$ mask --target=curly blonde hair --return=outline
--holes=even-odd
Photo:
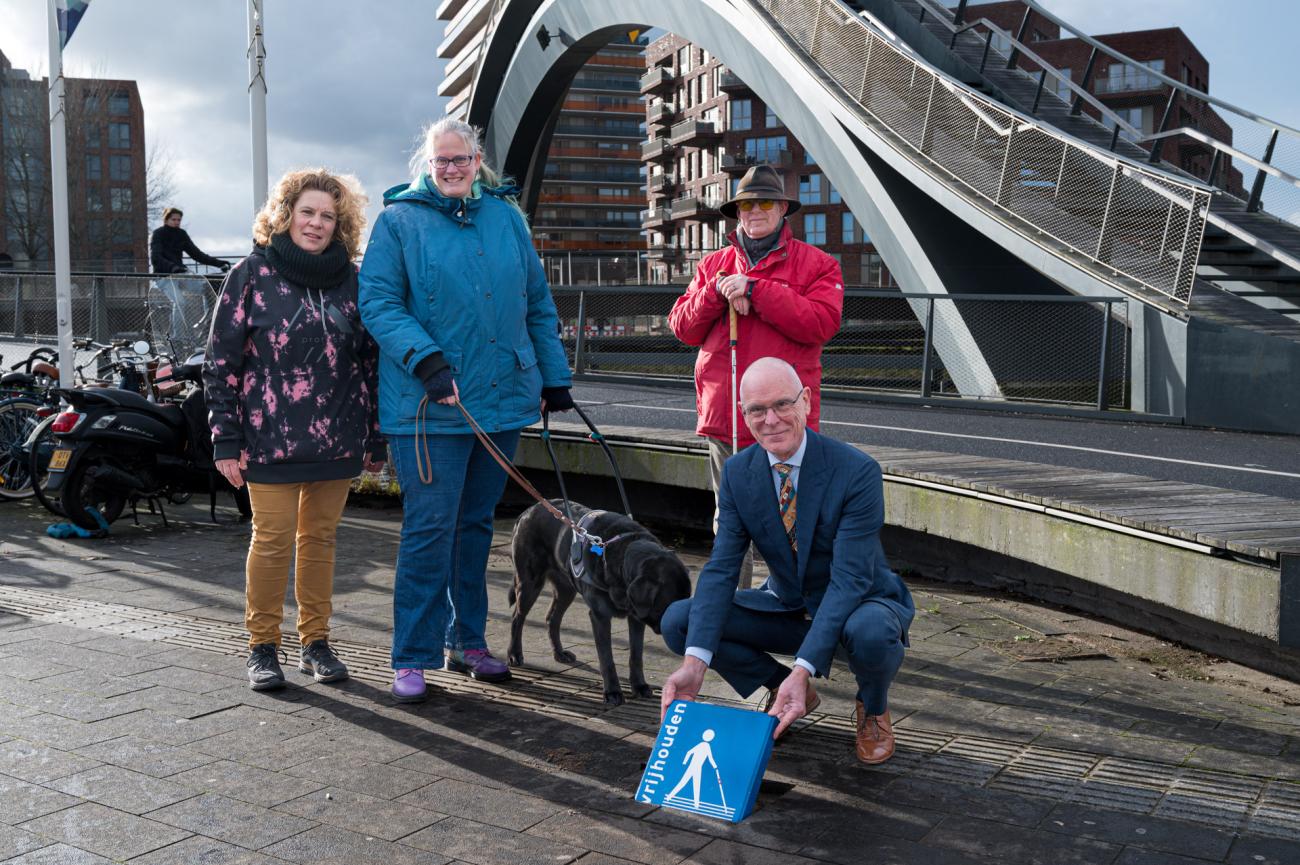
[[[258,245],[270,245],[272,235],[288,232],[291,223],[293,209],[301,195],[308,191],[321,191],[330,195],[335,202],[337,219],[333,238],[343,243],[350,258],[355,258],[360,251],[362,234],[365,226],[365,210],[368,200],[359,181],[353,175],[335,174],[324,168],[308,168],[290,171],[281,177],[265,204],[256,216],[253,225],[253,238]]]

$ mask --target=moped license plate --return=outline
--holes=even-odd
[[[72,449],[57,449],[51,454],[51,458],[48,467],[49,471],[62,471],[66,469],[72,454]]]

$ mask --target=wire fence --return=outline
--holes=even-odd
[[[845,293],[842,326],[823,351],[823,380],[826,393],[882,393],[1116,408],[1130,407],[1130,339],[1127,300],[1062,296],[908,294],[900,291],[849,287]],[[692,381],[697,349],[680,343],[668,325],[668,316],[682,289],[681,285],[553,286],[561,337],[571,367],[579,377]],[[144,339],[181,357],[204,345],[214,298],[212,283],[203,277],[173,278],[73,275],[73,333],[102,343],[123,338]],[[0,353],[21,359],[33,343],[57,343],[54,278],[47,274],[0,274]]]
[[[881,392],[922,396],[1047,403],[1108,409],[1130,407],[1130,340],[1128,303],[1125,299],[986,295],[929,295],[849,287],[846,291],[841,328],[823,350],[823,389],[827,394]],[[673,286],[553,288],[565,351],[577,376],[692,381],[697,349],[680,343],[668,325],[668,316],[681,288]],[[934,337],[939,321],[962,322],[957,338],[937,347]],[[954,381],[970,379],[955,372],[972,364],[987,368],[987,374],[975,377],[977,385],[959,389]]]
[[[144,339],[159,349],[183,358],[205,345],[218,282],[206,276],[181,274],[167,277],[73,273],[72,278],[72,330],[75,337],[91,339],[101,343],[123,339]],[[55,301],[55,278],[53,274],[15,271],[0,273],[0,339],[20,345],[58,343],[58,320]]]

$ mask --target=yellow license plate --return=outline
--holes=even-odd
[[[62,471],[66,469],[72,454],[72,449],[57,449],[52,453],[49,465],[48,467],[50,471]]]

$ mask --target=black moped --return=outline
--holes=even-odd
[[[216,522],[216,491],[231,488],[214,467],[201,378],[203,356],[200,352],[151,380],[154,387],[175,381],[194,385],[181,401],[150,401],[136,387],[59,389],[55,392],[71,405],[49,427],[55,438],[43,492],[58,499],[62,512],[75,524],[88,530],[100,530],[120,517],[126,507],[144,500],[166,520],[164,502],[184,503],[196,489],[209,491],[212,519]],[[246,489],[233,491],[242,518],[251,514]],[[147,355],[148,345],[140,342],[136,353]]]

